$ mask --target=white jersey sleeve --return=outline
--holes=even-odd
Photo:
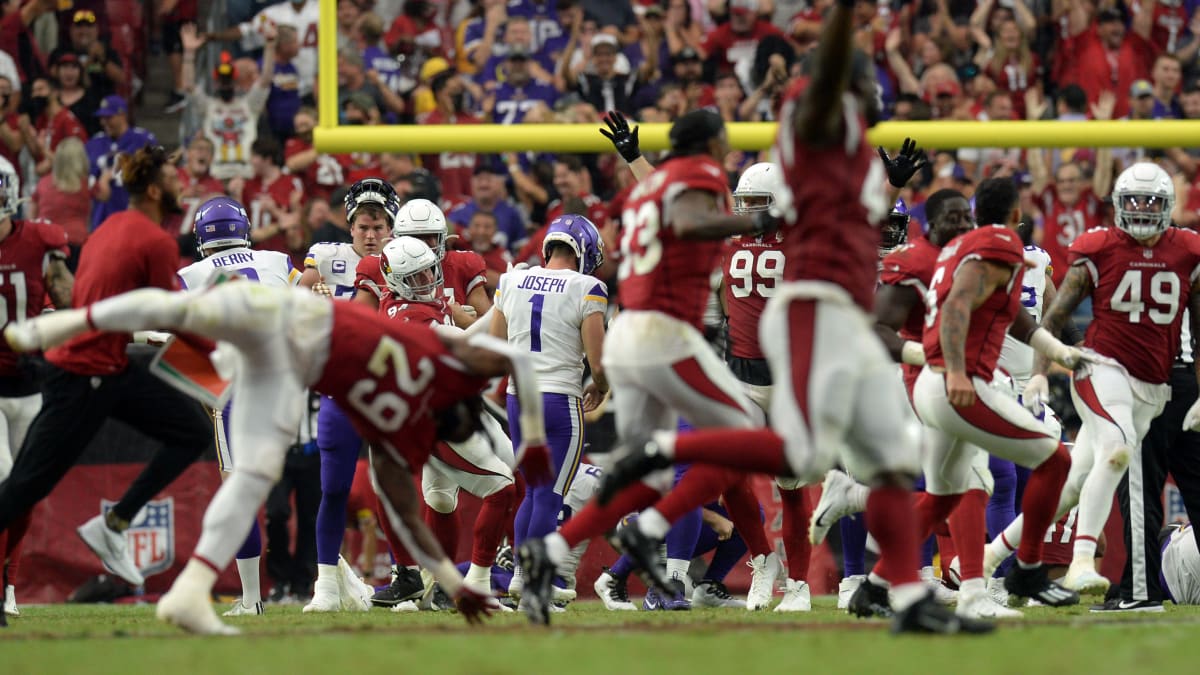
[[[195,289],[203,287],[219,271],[226,271],[240,276],[251,281],[277,287],[295,286],[299,283],[300,274],[294,267],[289,256],[280,252],[255,250],[240,247],[219,252],[184,268],[178,273],[184,288]]]
[[[1044,299],[1048,276],[1051,272],[1051,262],[1049,254],[1043,249],[1033,245],[1025,247],[1025,259],[1034,266],[1025,269],[1022,281],[1021,303],[1024,309],[1029,312],[1036,322],[1040,323],[1044,310]],[[1035,351],[1028,345],[1010,335],[1006,335],[998,366],[1010,375],[1019,393],[1032,375]]]
[[[305,267],[316,269],[333,294],[334,299],[349,300],[355,293],[356,268],[361,258],[351,245],[346,243],[318,243],[311,247],[305,259]]]
[[[583,363],[584,352],[580,326],[586,316],[607,310],[607,291],[599,280],[571,270],[548,270],[541,267],[534,267],[523,270],[515,270],[502,275],[494,301],[506,319],[509,343],[531,354],[542,391],[577,396],[582,396]],[[510,382],[509,393],[515,393],[514,385]]]

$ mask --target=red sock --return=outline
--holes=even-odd
[[[655,503],[661,496],[658,491],[642,482],[637,482],[620,491],[606,506],[600,506],[594,501],[589,502],[583,509],[563,525],[559,532],[570,548],[613,529],[623,517],[631,513],[640,511]]]
[[[962,495],[935,495],[926,492],[917,494],[914,507],[917,516],[917,537],[919,541],[924,541],[947,519],[959,502]]]
[[[458,521],[456,512],[443,514],[434,510],[427,505],[423,505],[423,514],[425,522],[432,531],[445,553],[451,561],[457,561],[458,535]]]
[[[868,530],[879,545],[880,558],[873,571],[894,586],[918,582],[919,547],[916,535],[916,519],[914,515],[912,491],[901,487],[881,487],[871,491],[867,499],[866,520]]]
[[[938,551],[938,560],[942,579],[947,580],[951,579],[949,571],[950,564],[957,553],[954,541],[949,533],[948,526],[944,534],[940,532],[936,534],[936,543]]]
[[[375,499],[375,509],[377,520],[381,525],[392,557],[396,565],[400,567],[409,567],[417,565],[415,560],[407,550],[394,530],[380,499],[376,494]]]
[[[970,490],[962,498],[956,509],[951,513],[948,520],[960,563],[960,578],[965,579],[981,578],[983,574],[983,555],[986,542],[986,511],[988,496],[984,490]]]
[[[717,500],[725,491],[743,478],[743,474],[730,469],[708,465],[694,465],[689,467],[677,484],[653,506],[669,523],[674,523],[684,515],[696,508]]]
[[[1033,471],[1028,479],[1022,501],[1022,510],[1025,520],[1021,538],[1017,552],[1018,560],[1031,565],[1042,561],[1043,541],[1047,530],[1054,521],[1059,499],[1070,468],[1070,456],[1064,445],[1060,443],[1055,452]]]
[[[509,512],[506,517],[505,524],[505,534],[510,545],[515,546],[515,518],[516,512],[520,505],[524,500],[526,492],[526,483],[521,472],[517,471],[514,474],[514,495]]]
[[[495,560],[497,549],[504,535],[506,518],[511,511],[515,496],[515,489],[512,484],[483,499],[483,503],[475,522],[471,560],[473,564],[483,567],[491,567]]]
[[[809,524],[811,510],[802,487],[791,490],[780,488],[782,519],[781,529],[784,547],[787,556],[788,578],[799,581],[807,579],[812,547],[809,541]]]
[[[679,434],[676,439],[674,457],[679,462],[688,462],[727,467],[751,473],[763,473],[771,475],[791,475],[785,455],[783,439],[768,429],[749,430],[737,429],[706,429]]]
[[[773,552],[765,533],[763,523],[763,511],[753,491],[750,476],[742,475],[739,480],[721,495],[736,530],[746,544],[751,556],[767,555]]]

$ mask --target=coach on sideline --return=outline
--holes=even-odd
[[[149,373],[150,355],[139,349],[127,357],[128,335],[90,332],[44,354],[47,362],[42,383],[43,405],[27,435],[8,479],[0,485],[0,531],[44,499],[74,464],[107,418],[118,419],[164,444],[114,507],[78,528],[80,537],[116,574],[135,586],[144,582],[127,550],[123,532],[140,509],[157,493],[166,487],[211,445],[211,424],[201,405]],[[121,172],[131,199],[129,209],[107,217],[83,246],[72,297],[76,308],[138,288],[178,289],[176,270],[179,257],[177,241],[161,227],[165,216],[180,213],[180,182],[172,157],[160,146],[148,146],[122,157]]]

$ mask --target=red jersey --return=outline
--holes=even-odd
[[[1102,228],[1089,231],[1080,236],[1070,247],[1070,264],[1084,266],[1092,280],[1093,318],[1085,333],[1085,345],[1121,363],[1133,377],[1151,384],[1168,382],[1174,358],[1180,347],[1181,322],[1190,297],[1190,288],[1200,275],[1200,236],[1194,231],[1171,227],[1163,234],[1161,240],[1152,248],[1146,248],[1119,228]]]
[[[1123,42],[1118,50],[1110,52],[1098,36],[1095,22],[1083,32],[1076,36],[1063,39],[1060,44],[1060,58],[1065,58],[1061,82],[1074,82],[1080,85],[1087,94],[1089,103],[1097,103],[1101,91],[1110,90],[1117,96],[1113,119],[1119,119],[1129,114],[1129,98],[1127,94],[1133,82],[1139,79],[1148,79],[1155,56],[1155,48],[1133,30],[1127,30]]]
[[[61,226],[42,220],[13,220],[11,233],[0,242],[0,307],[3,311],[3,325],[37,316],[43,308],[46,295],[45,278],[45,266],[52,255],[65,259],[68,253],[66,232]],[[0,377],[12,377],[20,375],[17,365],[17,355],[12,352],[7,342],[0,340]]]
[[[894,286],[907,286],[912,288],[919,294],[922,304],[914,307],[899,334],[904,340],[922,341],[924,330],[926,309],[924,305],[938,259],[942,249],[934,245],[924,236],[918,236],[886,256],[883,260],[879,283]],[[907,364],[901,364],[906,388],[911,399],[913,386],[922,368]]]
[[[759,42],[765,37],[772,36],[785,37],[782,31],[769,21],[759,19],[755,21],[750,31],[744,34],[738,34],[733,31],[731,23],[727,22],[719,26],[706,36],[703,49],[710,59],[714,57],[718,70],[733,71],[735,64],[746,62],[753,63]]]
[[[486,282],[486,267],[482,258],[475,252],[447,250],[442,262],[444,298],[463,304],[472,291]],[[385,282],[380,264],[380,254],[376,254],[362,257],[357,266],[355,285],[359,290],[373,294],[381,302],[391,294]]]
[[[991,380],[1009,327],[1021,309],[1021,278],[1024,262],[1023,245],[1017,233],[1003,226],[994,225],[981,227],[962,235],[942,249],[930,286],[931,298],[937,303],[927,311],[923,341],[927,365],[944,368],[946,364],[940,340],[941,307],[950,291],[959,266],[968,260],[981,260],[1012,267],[1012,278],[1006,288],[999,288],[971,313],[965,347],[967,376]]]
[[[1023,65],[1018,55],[1013,55],[1002,65],[998,67],[990,60],[984,72],[987,76],[994,81],[999,90],[1010,92],[1013,105],[1014,113],[1018,119],[1022,120],[1026,119],[1025,100],[1025,93],[1039,82],[1041,78],[1041,65],[1037,55],[1031,54],[1029,62]]]
[[[759,340],[759,320],[768,298],[774,295],[778,285],[782,282],[785,263],[782,234],[762,238],[736,237],[730,239],[726,249],[723,267],[723,291],[726,310],[729,320],[729,353],[736,358],[760,360],[765,358]]]
[[[140,212],[132,209],[115,213],[104,220],[90,236],[82,249],[76,274],[73,295],[73,307],[86,307],[100,300],[140,288],[152,287],[173,291],[179,289],[177,273],[179,254],[177,240],[162,227]],[[107,375],[121,372],[127,367],[126,346],[131,336],[127,334],[90,331],[46,352],[46,360],[67,371],[82,375]]]
[[[328,200],[333,191],[349,182],[346,177],[352,162],[348,154],[318,154],[315,161],[299,174],[305,194],[311,197],[320,197]],[[285,159],[312,149],[313,145],[298,138],[291,138],[286,141],[284,151]]]
[[[297,177],[282,173],[269,184],[264,185],[263,179],[257,176],[246,182],[242,194],[242,202],[248,214],[252,230],[268,226],[272,223],[272,215],[267,207],[267,199],[273,202],[277,206],[287,210],[292,202],[293,194],[298,194],[303,199],[303,186]],[[254,245],[255,249],[276,251],[291,255],[284,234],[279,233]]]
[[[1174,53],[1180,48],[1180,40],[1183,36],[1188,22],[1188,9],[1182,1],[1169,6],[1165,3],[1159,2],[1154,5],[1150,42],[1157,54],[1168,53]],[[1135,3],[1132,9],[1136,13],[1140,13],[1143,9],[1140,3]]]
[[[1056,522],[1047,532],[1043,542],[1043,549],[1042,562],[1048,566],[1068,566],[1072,563],[1074,556],[1074,545],[1078,515],[1078,507],[1074,507]],[[1097,553],[1102,556],[1102,551]]]
[[[382,300],[380,309],[388,318],[399,321],[428,325],[436,324],[453,325],[449,308],[444,299],[437,299],[431,302],[412,301],[400,298],[390,293]]]
[[[63,107],[49,120],[46,129],[46,149],[53,153],[62,141],[70,137],[76,137],[86,144],[89,137],[82,124],[69,108]]]
[[[489,379],[466,372],[432,329],[409,322],[381,321],[376,312],[357,303],[332,302],[333,322],[328,345],[328,359],[314,389],[333,398],[346,413],[356,430],[374,446],[402,457],[417,472],[433,450],[436,439],[436,413],[481,392]]]
[[[421,155],[422,166],[435,175],[441,183],[443,199],[449,201],[471,197],[471,182],[477,158],[476,153],[452,152],[443,152],[438,154]],[[447,115],[439,110],[434,110],[419,118],[418,124],[480,124],[481,120],[469,114]]]
[[[691,189],[716,194],[726,213],[732,204],[725,173],[719,164],[708,156],[691,156],[672,159],[661,164],[658,169],[641,181],[630,197],[623,215],[624,231],[621,243],[622,257],[618,273],[622,306],[628,310],[657,311],[685,322],[703,333],[703,316],[711,292],[710,276],[719,263],[723,242],[719,240],[682,240],[674,233],[670,204],[677,195]]]
[[[1053,278],[1056,286],[1061,284],[1068,267],[1068,249],[1078,236],[1091,229],[1103,226],[1104,210],[1100,202],[1089,187],[1084,189],[1075,204],[1068,207],[1061,202],[1054,186],[1050,184],[1042,194],[1040,199],[1042,207],[1044,223],[1044,234],[1042,246],[1050,255],[1053,266]]]
[[[866,139],[867,124],[861,115],[850,113],[856,104],[851,96],[845,95],[843,104],[847,109],[844,140],[819,147],[810,147],[795,136],[790,120],[806,82],[802,79],[789,86],[779,118],[786,121],[780,125],[775,149],[782,165],[784,176],[795,197],[797,216],[795,221],[786,224],[785,251],[788,261],[785,280],[813,280],[833,283],[843,288],[857,304],[869,311],[872,306],[877,279],[879,231],[873,224],[884,218],[890,208],[884,190],[885,170],[874,147]]]

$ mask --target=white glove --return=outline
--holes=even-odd
[[[1029,343],[1031,347],[1067,369],[1074,370],[1084,359],[1083,352],[1077,348],[1066,345],[1044,328],[1039,327],[1030,338]]]
[[[1026,385],[1022,393],[1022,402],[1024,406],[1040,419],[1044,413],[1045,404],[1049,399],[1049,394],[1048,381],[1046,376],[1042,374],[1035,374],[1030,379]]]
[[[1185,416],[1183,423],[1183,431],[1200,431],[1200,401],[1196,401],[1189,409]]]
[[[909,340],[904,342],[901,352],[901,361],[906,364],[916,366],[924,366],[926,362],[924,350],[922,343],[915,341]]]
[[[322,281],[317,281],[311,288],[313,293],[327,297],[332,298],[332,290]]]

